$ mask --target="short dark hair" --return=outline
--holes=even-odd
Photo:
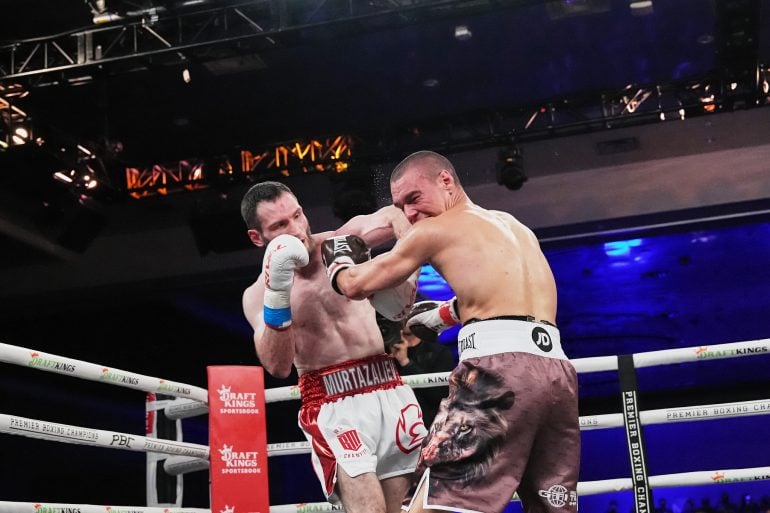
[[[405,174],[407,170],[413,167],[419,167],[420,172],[425,172],[435,176],[442,170],[446,170],[451,174],[458,185],[460,184],[458,175],[453,165],[447,158],[440,154],[429,150],[425,150],[412,153],[401,161],[393,170],[390,177],[390,182],[392,183],[398,180]]]
[[[253,229],[260,230],[261,226],[256,212],[258,204],[265,201],[273,201],[284,193],[288,193],[294,195],[290,188],[282,183],[274,181],[265,181],[254,185],[247,191],[242,200],[240,208],[242,217],[248,229]]]

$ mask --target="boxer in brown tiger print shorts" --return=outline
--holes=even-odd
[[[458,335],[460,363],[450,376],[449,395],[442,402],[439,412],[423,445],[414,484],[404,504],[404,509],[410,508],[413,501],[421,501],[422,508],[445,509],[467,513],[475,512],[490,513],[503,511],[516,490],[527,512],[546,513],[572,513],[577,511],[577,486],[580,449],[580,438],[576,371],[561,350],[558,328],[548,324],[510,318],[496,319],[466,323]],[[414,496],[415,491],[422,488],[422,495]]]

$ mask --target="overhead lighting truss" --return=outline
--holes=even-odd
[[[155,6],[131,11],[111,11],[106,2],[92,3],[94,26],[68,33],[13,42],[0,47],[0,81],[37,77],[56,72],[65,76],[65,80],[86,80],[85,68],[99,66],[120,71],[119,64],[126,64],[125,69],[131,70],[131,63],[140,59],[166,60],[172,62],[186,61],[188,53],[205,47],[253,44],[255,51],[272,47],[293,32],[331,25],[354,27],[367,19],[376,19],[380,22],[402,23],[412,15],[448,15],[463,9],[488,10],[497,2],[472,0],[400,0],[361,2],[294,2],[290,0],[255,0],[224,5],[206,0],[189,0],[177,2],[155,2]],[[52,83],[41,80],[37,85]]]
[[[30,121],[26,111],[19,106],[19,100],[25,97],[29,93],[19,84],[0,84],[0,151],[6,149],[10,146],[26,144],[32,140],[32,129]]]

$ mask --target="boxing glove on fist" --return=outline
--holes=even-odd
[[[337,293],[342,294],[336,283],[337,274],[342,270],[353,265],[365,262],[370,259],[370,251],[365,242],[360,237],[353,235],[344,235],[331,237],[325,240],[322,245],[322,255],[332,287]]]
[[[457,309],[457,301],[455,297],[451,299],[443,302],[435,301],[423,301],[415,303],[407,316],[406,325],[412,333],[422,339],[430,339],[448,328],[456,325],[460,323],[460,318]]]
[[[265,287],[263,317],[265,324],[274,329],[287,329],[291,324],[290,294],[293,283],[295,269],[306,266],[309,261],[309,254],[302,241],[291,235],[283,234],[270,241],[265,250],[263,261],[263,272]]]

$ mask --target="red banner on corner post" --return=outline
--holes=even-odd
[[[269,513],[269,491],[267,469],[267,441],[266,430],[263,368],[254,366],[208,366],[210,471],[211,481],[211,513]]]

